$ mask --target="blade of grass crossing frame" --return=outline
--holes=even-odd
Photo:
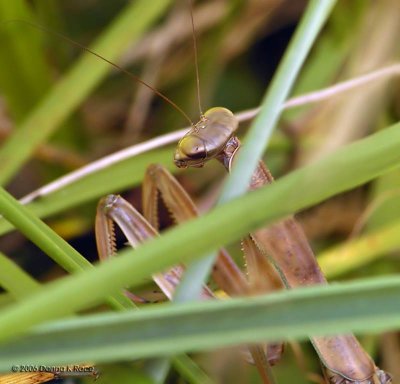
[[[53,231],[43,222],[31,213],[29,209],[23,206],[6,191],[0,187],[0,213],[34,243],[62,267],[69,272],[79,272],[93,267],[91,263],[87,260],[57,234]],[[117,309],[129,309],[133,307],[133,303],[121,293],[115,293],[108,301]]]
[[[400,220],[393,222],[376,231],[369,232],[358,238],[352,240],[346,241],[342,244],[334,246],[324,251],[318,255],[318,262],[325,275],[329,278],[334,278],[366,265],[379,258],[386,257],[400,248]]]
[[[399,123],[339,150],[316,163],[295,171],[272,184],[220,206],[201,217],[169,230],[161,236],[144,244],[136,251],[126,250],[115,258],[84,272],[79,273],[49,284],[47,291],[43,290],[21,302],[1,311],[0,322],[0,340],[10,339],[43,321],[91,306],[102,301],[104,297],[126,286],[134,287],[154,273],[172,265],[191,260],[237,239],[249,232],[321,201],[338,193],[351,189],[400,166],[400,153],[397,148],[400,137]],[[3,208],[4,200],[0,198],[0,212]],[[309,189],[309,185],[319,186]]]
[[[9,369],[10,365],[17,361],[21,364],[62,364],[74,362],[78,360],[85,361],[105,362],[165,355],[190,351],[198,351],[253,342],[295,339],[302,340],[308,337],[310,333],[329,334],[338,332],[361,331],[381,331],[387,329],[397,329],[400,321],[400,276],[388,276],[383,278],[366,279],[355,282],[338,284],[329,286],[316,286],[276,292],[254,297],[217,301],[201,301],[195,306],[189,302],[177,305],[164,304],[122,314],[110,313],[88,316],[43,324],[28,335],[11,342],[0,350],[0,369]]]
[[[0,286],[7,290],[16,300],[21,300],[34,293],[39,291],[42,285],[36,281],[5,255],[0,252]],[[180,355],[172,358],[172,363],[179,373],[188,380],[189,383],[196,384],[211,384],[212,381],[196,363],[186,355]],[[158,369],[155,366],[153,370]]]

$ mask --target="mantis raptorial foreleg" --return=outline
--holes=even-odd
[[[220,252],[213,275],[218,284],[229,294],[248,294],[252,292],[269,290],[280,285],[270,265],[264,258],[261,251],[271,257],[283,283],[288,288],[316,284],[326,284],[326,280],[320,269],[304,234],[292,216],[266,228],[261,229],[244,239],[243,247],[247,254],[247,263],[251,275],[249,284],[235,264],[224,251]],[[157,209],[156,198],[159,190],[164,202],[178,223],[197,216],[196,208],[186,193],[169,173],[160,166],[150,166],[144,181],[144,211],[149,221],[145,219],[122,198],[111,195],[100,202],[96,223],[99,252],[102,258],[113,253],[111,230],[111,222],[115,221],[120,226],[132,246],[136,246],[151,237],[157,236]],[[233,136],[237,123],[232,113],[224,108],[212,108],[201,119],[181,141],[175,154],[175,163],[181,167],[192,166],[199,167],[212,158],[217,158],[229,172],[240,145],[239,140]],[[325,368],[324,371],[327,382],[334,384],[387,384],[391,382],[390,376],[378,368],[352,334],[326,337],[312,337],[311,340]],[[165,294],[171,298],[183,272],[183,266],[177,266],[163,274],[157,274],[154,278]],[[255,189],[272,182],[273,178],[264,164],[260,162],[252,178],[250,189]],[[269,382],[266,371],[262,369],[267,360],[261,347],[251,347],[250,352],[265,382]],[[214,294],[205,286],[201,295],[209,299]]]
[[[152,238],[158,236],[158,233],[146,219],[122,197],[117,195],[109,195],[101,200],[98,205],[96,220],[96,239],[100,259],[103,260],[115,254],[115,245],[113,227],[114,221],[119,226],[126,237],[130,245],[135,248],[147,240]],[[176,266],[163,273],[158,273],[152,277],[165,295],[171,300],[176,287],[178,285],[183,272],[183,266]],[[213,297],[212,293],[207,287],[203,287],[202,295],[207,298]]]
[[[144,217],[123,198],[115,195],[110,195],[100,201],[98,206],[96,220],[96,234],[99,257],[104,260],[115,253],[113,226],[114,222],[119,226],[127,238],[130,245],[135,248],[145,241],[158,235],[158,224],[157,199],[159,193],[173,219],[178,223],[194,218],[198,215],[196,207],[186,192],[169,172],[163,167],[159,165],[150,165],[146,172],[143,183],[143,209]],[[225,250],[220,250],[212,276],[219,287],[230,296],[254,294],[258,292],[280,288],[281,285],[273,268],[258,254],[260,251],[252,239],[248,237],[243,242],[243,249],[247,255],[246,259],[249,272],[249,279],[247,279]],[[265,383],[269,383],[267,364],[272,364],[279,360],[282,347],[277,343],[267,348],[267,354],[262,346],[253,346],[249,348],[253,360]],[[166,296],[171,300],[184,270],[184,266],[176,266],[167,271],[154,275],[154,280]],[[204,285],[201,298],[207,299],[214,298],[213,292]],[[135,301],[140,301],[140,297],[127,293]],[[267,274],[271,276],[271,282],[264,278]]]
[[[148,167],[144,180],[142,192],[143,208],[144,215],[154,228],[158,228],[157,196],[158,192],[172,216],[178,224],[198,216],[198,212],[193,202],[186,192],[172,175],[162,166],[153,164]],[[226,251],[222,249],[219,252],[212,274],[213,278],[219,287],[231,296],[248,294],[254,292],[249,285],[256,275],[248,271],[249,283],[246,279],[242,272],[231,258]],[[265,263],[261,265],[256,264],[261,258],[254,257],[247,261],[248,268],[253,269],[261,268],[265,279],[265,274],[271,274],[271,278],[275,277],[275,285],[270,287],[276,289],[277,285],[276,273],[270,266]],[[254,242],[246,244],[245,254],[253,255],[259,251]]]
[[[148,167],[144,178],[142,191],[143,211],[144,217],[120,196],[110,195],[100,201],[97,209],[96,226],[96,234],[99,257],[104,259],[115,253],[113,242],[113,222],[117,223],[127,237],[130,244],[135,248],[148,239],[157,236],[158,222],[157,197],[159,193],[174,220],[180,223],[198,216],[198,212],[193,202],[185,191],[171,174],[162,166],[154,164]],[[230,295],[242,295],[249,292],[249,283],[241,271],[225,250],[221,250],[213,272],[213,277],[220,288]],[[253,255],[259,251],[252,240],[244,245],[244,249],[249,255]],[[253,271],[259,267],[254,263],[258,263],[261,258],[252,256],[248,263],[248,268]],[[177,267],[179,278],[184,268]],[[271,268],[265,262],[260,267]],[[249,273],[249,278],[254,278],[254,274]],[[277,281],[275,276],[275,287]]]
[[[262,255],[260,250],[252,237],[249,235],[242,239],[242,248],[245,260],[249,284],[251,294],[259,294],[283,288],[283,285],[276,272],[268,261],[267,258]]]

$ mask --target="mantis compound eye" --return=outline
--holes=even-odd
[[[195,135],[187,135],[182,138],[179,143],[174,155],[174,163],[180,168],[184,168],[189,166],[196,167],[202,167],[207,157],[207,151],[203,140]]]

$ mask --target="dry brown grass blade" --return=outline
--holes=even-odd
[[[0,376],[0,384],[31,384],[44,383],[55,379],[55,375],[53,373],[41,372],[27,372],[25,373],[15,373],[3,375]]]
[[[163,146],[176,142],[188,131],[189,127],[162,135],[141,143],[131,146],[95,161],[50,183],[32,192],[21,199],[20,202],[26,204],[36,199],[36,198],[45,196],[58,190],[90,174],[109,167],[114,164],[124,160]],[[286,109],[320,101],[325,100],[369,83],[390,78],[400,74],[400,64],[395,64],[363,75],[321,90],[313,92],[290,99],[285,103],[284,108]],[[240,122],[246,121],[253,118],[257,115],[259,108],[248,110],[235,114]]]

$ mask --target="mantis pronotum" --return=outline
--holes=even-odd
[[[326,283],[324,278],[315,262],[314,257],[301,231],[291,218],[267,229],[258,231],[244,240],[244,247],[252,256],[248,256],[249,269],[258,272],[250,274],[250,282],[246,281],[241,272],[226,254],[222,251],[214,278],[225,291],[231,294],[244,294],[274,288],[281,285],[275,274],[258,250],[254,243],[268,252],[275,261],[285,284],[289,287],[315,283]],[[171,204],[179,202],[176,209],[170,207],[179,221],[193,214],[192,204],[182,200],[177,200],[175,196],[186,194],[179,190],[163,169],[153,166],[148,170],[145,188],[146,205],[145,210],[150,225],[119,197],[109,196],[99,204],[97,224],[99,252],[102,257],[108,256],[113,252],[112,245],[108,240],[110,236],[109,219],[116,220],[134,246],[145,237],[157,235],[154,229],[156,221],[152,197],[157,188],[162,190],[164,199]],[[178,167],[195,166],[202,166],[205,161],[215,158],[224,164],[229,172],[239,145],[234,135],[238,123],[232,113],[224,108],[213,108],[200,117],[200,121],[180,142],[175,157],[175,162]],[[314,338],[313,343],[317,350],[326,369],[327,380],[332,383],[386,383],[391,380],[384,372],[377,369],[369,357],[361,348],[352,335],[329,338]],[[178,266],[164,274],[156,275],[155,279],[167,296],[171,297],[182,272],[182,267]],[[252,189],[272,181],[271,175],[261,163],[257,175],[253,178]],[[294,243],[304,251],[293,255],[297,256],[290,261],[285,258]],[[214,294],[205,286],[202,295],[211,298]],[[293,268],[293,259],[301,276],[291,274]],[[274,240],[277,233],[286,239],[279,243]],[[137,227],[132,228],[128,222],[133,220]],[[265,279],[266,274],[271,277],[272,283]]]

